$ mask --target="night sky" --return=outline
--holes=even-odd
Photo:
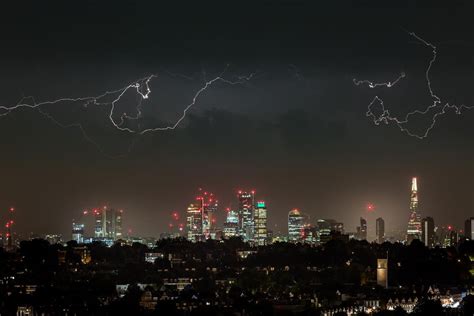
[[[474,106],[474,34],[472,1],[392,1],[389,6],[378,1],[284,1],[175,1],[167,3],[156,1],[17,1],[13,4],[3,4],[0,13],[0,105],[12,106],[23,96],[34,96],[37,101],[96,95],[119,88],[150,74],[159,75],[151,83],[150,99],[143,103],[145,124],[156,126],[168,125],[176,120],[204,82],[218,75],[229,65],[224,76],[230,80],[255,72],[253,79],[241,85],[215,84],[203,93],[178,129],[137,137],[115,130],[108,119],[108,107],[63,103],[41,107],[63,124],[79,123],[100,148],[85,140],[79,129],[60,127],[34,109],[22,109],[0,118],[0,207],[5,212],[12,204],[17,208],[16,229],[22,233],[59,233],[70,237],[71,220],[78,217],[82,209],[105,204],[125,210],[124,225],[138,235],[155,236],[166,229],[173,209],[183,213],[199,186],[214,191],[223,206],[236,207],[236,189],[256,189],[258,198],[267,200],[271,228],[285,232],[289,208],[298,207],[313,218],[334,218],[344,222],[347,231],[354,231],[361,215],[369,218],[369,232],[374,230],[376,216],[384,217],[387,231],[407,228],[411,176],[419,177],[420,214],[434,217],[436,224],[451,224],[461,229],[465,218],[474,215],[473,110],[457,115],[451,112],[440,118],[427,139],[421,140],[405,135],[394,125],[375,126],[365,115],[368,104],[376,94],[382,97],[393,114],[402,115],[431,103],[424,76],[432,52],[407,34],[410,30],[438,47],[438,58],[431,71],[432,87],[445,102]],[[372,89],[353,85],[352,78],[386,81],[396,79],[402,70],[408,76],[393,88]],[[413,131],[424,131],[432,116],[416,116],[409,126]],[[132,111],[138,99],[132,95],[120,102],[120,110]],[[373,202],[377,210],[372,214],[366,214],[365,205]]]

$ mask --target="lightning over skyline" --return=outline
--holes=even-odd
[[[432,53],[432,57],[429,61],[427,69],[425,71],[425,78],[427,86],[432,102],[423,109],[409,112],[402,117],[393,116],[385,104],[383,99],[377,95],[372,99],[367,108],[366,116],[371,118],[375,125],[394,123],[403,132],[410,136],[420,139],[425,139],[429,134],[431,130],[435,127],[438,117],[444,115],[446,111],[452,109],[457,114],[461,114],[462,109],[472,109],[474,106],[468,106],[463,104],[459,105],[446,103],[443,103],[441,99],[433,90],[430,76],[430,72],[432,67],[436,61],[437,57],[437,47],[419,36],[413,32],[408,32],[408,34],[427,47],[431,49]],[[431,115],[431,123],[420,133],[413,132],[405,125],[410,122],[410,118],[415,115],[428,115],[431,111],[435,111]],[[377,88],[393,88],[398,82],[406,77],[406,73],[402,72],[394,81],[376,83],[369,80],[358,80],[354,78],[353,82],[356,86],[365,85],[372,89]],[[378,107],[379,114],[374,113],[374,107]]]
[[[70,234],[70,222],[79,208],[106,203],[127,209],[125,227],[133,227],[133,232],[151,236],[158,231],[168,231],[169,211],[185,212],[197,187],[206,186],[225,204],[235,198],[235,188],[252,188],[264,193],[271,227],[285,227],[289,211],[296,206],[315,220],[335,218],[346,223],[351,232],[370,209],[385,220],[387,231],[406,228],[408,212],[406,181],[416,175],[423,181],[420,208],[423,216],[432,216],[442,223],[460,223],[473,214],[469,190],[474,186],[472,136],[474,132],[474,97],[472,93],[474,40],[471,15],[474,3],[434,0],[400,0],[387,5],[370,1],[258,1],[225,3],[221,1],[192,2],[154,1],[145,5],[117,0],[111,5],[103,1],[25,1],[6,1],[0,12],[2,47],[0,54],[0,175],[0,207],[16,206],[15,230],[25,235],[31,232]]]
[[[12,106],[0,105],[0,117],[4,117],[15,111],[22,109],[36,109],[44,116],[62,128],[69,128],[74,127],[79,129],[83,135],[85,139],[99,149],[102,153],[107,155],[103,150],[100,145],[89,136],[83,126],[79,123],[63,124],[50,113],[42,109],[42,106],[59,104],[64,103],[79,103],[86,108],[90,106],[110,107],[108,114],[108,119],[115,129],[139,136],[144,135],[151,132],[173,130],[177,128],[186,117],[187,112],[198,102],[200,95],[217,82],[221,82],[230,85],[244,84],[246,82],[251,80],[256,73],[251,73],[245,76],[241,75],[237,76],[237,80],[226,79],[224,76],[229,66],[228,64],[223,71],[218,75],[207,81],[195,92],[190,102],[184,108],[181,115],[173,122],[168,125],[145,128],[141,129],[139,124],[137,129],[124,126],[127,121],[138,121],[143,117],[142,108],[142,101],[149,99],[152,92],[150,84],[153,79],[158,77],[158,74],[153,74],[135,81],[119,89],[105,92],[97,96],[80,97],[74,98],[68,97],[45,101],[37,102],[33,96],[22,97],[19,102]],[[119,121],[113,117],[116,115],[116,103],[120,101],[125,94],[130,90],[135,92],[139,99],[137,104],[133,109],[137,115],[130,115],[126,112],[120,115]],[[133,146],[134,142],[133,140],[128,149],[129,152]],[[178,75],[187,79],[193,79],[183,75]],[[172,76],[179,76],[173,73],[166,72]]]

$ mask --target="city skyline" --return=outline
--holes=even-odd
[[[472,87],[474,80],[474,0],[400,0],[388,2],[370,0],[134,1],[95,1],[21,0],[4,2],[0,11],[0,256],[0,315],[40,316],[63,315],[193,315],[446,316],[474,315],[474,148],[474,95]]]
[[[232,205],[233,201],[235,206],[223,208],[213,193],[199,188],[194,200],[185,211],[177,210],[172,211],[169,218],[165,219],[168,223],[167,228],[154,234],[144,234],[126,226],[122,228],[123,209],[116,211],[113,207],[103,206],[81,211],[76,218],[72,220],[72,240],[82,240],[86,237],[110,238],[113,240],[122,239],[122,231],[128,236],[157,237],[167,233],[176,234],[194,241],[210,239],[218,239],[231,236],[242,236],[244,240],[254,240],[259,206],[263,209],[265,235],[262,240],[266,239],[267,230],[275,236],[283,236],[288,235],[290,240],[298,241],[301,237],[291,237],[290,228],[284,225],[272,227],[268,222],[275,222],[272,212],[268,213],[266,201],[254,198],[257,193],[254,189],[250,191],[236,190],[234,200],[223,205]],[[365,213],[359,217],[359,226],[352,227],[346,223],[344,227],[344,220],[337,218],[342,224],[341,232],[351,234],[357,239],[380,242],[384,240],[399,241],[405,240],[409,243],[414,239],[419,239],[428,246],[434,245],[433,235],[438,228],[438,234],[444,230],[464,235],[469,218],[462,223],[446,223],[434,222],[431,216],[419,213],[418,204],[418,178],[414,176],[411,180],[411,189],[408,216],[408,229],[404,236],[403,229],[394,228],[386,230],[386,221],[376,211],[378,207],[370,201],[365,206]],[[312,216],[303,210],[302,221],[296,229],[297,235],[303,236],[303,226],[317,227],[319,222],[324,217]],[[4,237],[10,235],[16,213],[16,209],[12,207],[8,211],[9,218],[5,226]],[[17,227],[18,223],[15,221],[14,232],[28,239],[28,234],[21,233]],[[414,232],[413,211],[419,219],[419,224]],[[235,228],[230,229],[233,224],[228,225],[227,222],[235,222],[229,216],[236,216]],[[379,221],[382,221],[381,237],[378,237]],[[430,232],[427,233],[426,221],[431,221]],[[295,212],[299,214],[301,209],[293,208],[288,213]],[[50,231],[42,234],[57,234],[59,231]],[[64,236],[64,240],[69,240],[68,235],[60,233],[59,236]],[[115,220],[116,213],[119,214],[117,225]],[[35,237],[39,232],[31,232]],[[229,234],[225,234],[226,226]],[[119,227],[117,234],[115,226]]]

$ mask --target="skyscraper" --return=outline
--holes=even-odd
[[[95,218],[94,235],[97,238],[104,238],[106,233],[106,217],[105,219],[106,213],[106,208],[105,206],[102,210],[96,209],[93,210],[94,218]]]
[[[268,237],[267,232],[267,211],[266,206],[264,201],[258,201],[254,210],[254,241],[259,245],[265,245]]]
[[[385,238],[385,223],[383,219],[383,218],[380,217],[376,219],[376,237],[377,243],[383,243]]]
[[[407,242],[408,244],[415,239],[420,239],[422,233],[421,228],[421,217],[419,213],[418,208],[417,177],[412,178],[412,183],[410,203],[410,215],[408,223],[407,234]]]
[[[215,217],[218,207],[218,201],[212,193],[204,191],[200,188],[197,196],[196,197],[196,201],[188,206],[186,214],[186,224],[187,238],[192,241],[199,241],[207,239],[214,238],[216,234],[215,229],[215,224],[216,220]]]
[[[296,242],[301,241],[304,235],[304,217],[302,213],[297,209],[295,208],[290,211],[288,215],[288,240],[294,242]]]
[[[200,197],[201,201],[202,227],[202,234],[205,239],[213,238],[212,235],[214,231],[215,221],[215,215],[217,211],[218,207],[218,201],[215,197],[213,193],[207,192],[202,192]]]
[[[11,251],[14,249],[14,237],[13,228],[14,222],[13,217],[15,209],[12,206],[9,210],[8,214],[8,220],[5,226],[7,230],[5,235],[6,237],[6,250]]]
[[[360,226],[357,227],[357,231],[358,239],[361,240],[367,240],[367,222],[365,218],[360,217]]]
[[[96,238],[106,238],[116,240],[122,238],[122,220],[123,210],[116,211],[115,209],[108,209],[105,205],[101,210],[97,209],[94,210],[95,222],[95,228],[94,232]]]
[[[435,241],[434,223],[434,219],[431,217],[427,217],[422,219],[422,232],[421,239],[425,246],[430,248],[434,247]]]
[[[239,233],[243,238],[245,240],[253,240],[254,228],[253,217],[255,202],[254,204],[255,195],[255,191],[247,192],[242,191],[238,191],[238,198],[239,206],[238,210],[239,216]]]
[[[474,217],[469,217],[465,222],[465,232],[464,230],[465,237],[471,240],[474,240]]]
[[[72,240],[76,241],[78,244],[82,244],[84,241],[84,224],[81,224],[73,222],[72,225]]]
[[[201,211],[202,199],[198,199],[196,203],[190,204],[187,209],[187,223],[186,221],[187,236],[188,240],[195,242],[201,240],[202,232],[202,218]]]
[[[122,238],[122,222],[123,210],[119,210],[111,209],[109,210],[108,210],[106,215],[107,223],[107,237],[112,239],[117,240]]]
[[[226,220],[224,224],[224,237],[229,238],[229,237],[233,237],[238,235],[239,219],[238,213],[235,211],[228,209],[227,208],[227,213]]]

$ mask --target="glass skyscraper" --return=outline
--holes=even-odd
[[[422,233],[421,216],[419,212],[418,207],[417,179],[415,176],[412,180],[412,185],[410,203],[410,215],[408,223],[407,232],[407,242],[408,244],[415,239],[420,239]]]
[[[304,236],[304,225],[305,223],[303,214],[297,209],[293,209],[289,212],[288,217],[288,240],[294,242],[296,242],[301,241]]]
[[[239,206],[238,210],[239,218],[239,235],[242,236],[244,240],[252,240],[254,233],[254,225],[253,218],[255,202],[254,201],[255,191],[247,192],[242,191],[238,191],[238,198]]]
[[[266,206],[264,201],[257,201],[254,211],[254,240],[257,245],[265,245],[267,241],[267,211]]]

